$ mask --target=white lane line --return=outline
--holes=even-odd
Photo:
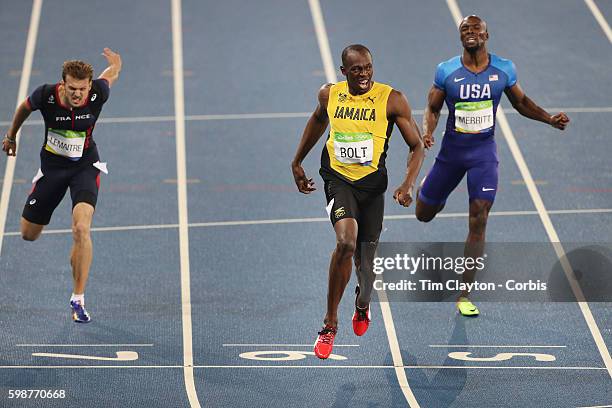
[[[305,218],[283,219],[252,220],[240,221],[232,221],[210,222],[194,223],[190,226],[197,227],[211,227],[228,226],[251,225],[281,224],[296,223],[325,222],[329,220],[329,218],[323,217],[315,217],[311,218]]]
[[[567,209],[569,210],[548,210],[548,213],[551,214],[561,215],[564,214],[591,214],[608,213],[612,212],[612,209],[585,209],[571,210]]]
[[[411,408],[418,408],[420,407],[408,383],[405,371],[402,367],[403,363],[398,341],[393,322],[391,311],[388,303],[381,299],[380,305],[390,348],[397,378],[400,387],[406,400]],[[324,19],[321,10],[319,0],[309,0],[309,4],[324,68],[327,82],[332,83],[338,82],[332,56],[329,45],[329,40],[326,32]],[[386,297],[386,293],[383,291],[381,296]]]
[[[303,112],[297,113],[262,113],[240,114],[222,114],[210,115],[212,114],[204,115],[191,115],[186,117],[186,120],[191,121],[200,121],[223,120],[234,120],[257,119],[275,119],[294,118],[298,118],[309,117],[311,113]]]
[[[612,379],[612,358],[604,341],[602,335],[598,326],[587,303],[582,290],[576,278],[574,271],[567,258],[566,254],[556,230],[553,225],[549,214],[546,209],[540,194],[516,140],[505,116],[503,110],[499,109],[497,116],[500,126],[510,149],[525,182],[543,225],[551,242],[575,297],[593,338],[610,376]]]
[[[305,112],[278,112],[276,113],[255,113],[233,114],[212,114],[190,115],[185,115],[185,121],[212,121],[235,120],[262,119],[277,119],[300,118],[309,117],[311,113]],[[151,123],[174,122],[175,116],[163,116],[118,117],[111,117],[101,118],[95,123],[115,124],[138,123]],[[45,121],[39,120],[29,120],[23,124],[27,126],[43,125]],[[10,126],[10,121],[0,121],[0,126]]]
[[[303,223],[311,223],[328,222],[330,218],[324,217],[315,217],[311,218],[277,219],[255,220],[248,220],[226,221],[194,223],[187,224],[191,228],[204,228],[234,226],[265,225]],[[109,227],[95,227],[90,230],[93,232],[108,232],[127,231],[144,230],[167,229],[179,228],[179,224],[156,224],[152,225],[121,226]],[[559,215],[601,214],[612,213],[612,209],[579,209],[573,210],[570,209],[566,210],[549,210],[548,214]],[[537,211],[492,211],[488,216],[530,216],[539,215]],[[414,215],[388,215],[383,218],[387,221],[402,220],[411,220],[416,219]],[[468,216],[468,213],[441,213],[436,216],[438,218],[464,218]],[[72,233],[72,229],[50,229],[43,231],[43,234],[67,234]],[[20,236],[20,232],[14,231],[3,234],[6,236]]]
[[[607,37],[610,43],[612,43],[612,30],[609,25],[607,21],[596,4],[594,0],[584,0],[586,4],[603,31]]]
[[[133,368],[138,369],[166,369],[170,368],[175,369],[184,369],[185,367],[181,365],[128,365],[130,366],[122,365],[44,365],[40,366],[36,365],[5,365],[0,367],[0,369],[80,369],[78,368],[87,369],[104,369],[108,368],[121,369],[129,369]]]
[[[544,110],[551,111],[561,111],[569,113],[608,113],[612,112],[612,107],[554,107],[548,107]],[[506,114],[518,114],[518,112],[512,108],[508,112],[507,110]]]
[[[131,226],[105,227],[99,227],[90,229],[93,232],[102,232],[125,231],[143,230],[166,229],[177,228],[180,226],[177,224],[165,224],[161,225],[153,225]],[[73,231],[69,229],[57,229],[55,230],[51,230],[43,231],[43,234],[67,234]],[[4,235],[11,236],[16,236],[20,235],[20,232],[11,232]]]
[[[169,122],[173,122],[176,120],[175,116],[144,116],[142,117],[127,117],[105,118],[101,118],[96,122],[99,123],[119,124],[126,123],[148,123]]]
[[[16,344],[15,347],[152,347],[154,344]]]
[[[578,408],[612,408],[612,405],[601,405],[597,406],[593,406],[577,407]]]
[[[398,366],[378,365],[367,366],[357,365],[328,365],[288,366],[258,365],[260,366],[239,366],[241,365],[227,366],[220,365],[216,366],[196,366],[196,368],[320,368],[327,369],[350,368],[363,368],[370,369],[374,368],[385,369],[412,369],[485,369],[502,370],[506,369],[517,370],[599,370],[607,370],[603,367],[584,367],[562,366],[558,367],[550,366],[509,366],[505,367],[499,366],[460,366],[438,365],[407,365],[396,367]]]
[[[551,242],[575,297],[593,338],[610,376],[612,378],[612,359],[599,329],[577,280],[573,270],[567,258],[563,247],[544,204],[541,196],[535,183],[522,153],[512,131],[502,108],[498,107],[497,120],[511,152],[524,180],[542,223],[547,233],[550,242]],[[462,17],[462,15],[457,4],[456,0],[446,0],[453,17],[458,25]]]
[[[222,344],[223,347],[260,347],[258,346],[265,347],[307,347],[312,348],[312,344]],[[359,345],[355,344],[334,344],[334,347],[359,347]]]
[[[408,403],[409,407],[414,408],[418,408],[420,407],[409,385],[401,352],[389,303],[387,298],[386,291],[378,291],[379,303],[383,317],[383,320],[394,364],[395,372],[400,387]]]
[[[441,344],[443,345],[429,345],[429,347],[438,348],[497,348],[565,348],[568,346],[560,345],[447,345]]]
[[[324,21],[319,1],[317,0],[309,0],[309,5],[318,44],[327,82],[333,83],[337,82],[336,72],[331,51]]]
[[[463,15],[459,8],[458,3],[454,0],[446,0],[447,5],[450,11],[452,16],[455,21],[454,22],[456,26],[460,26],[459,25],[463,17]]]
[[[179,230],[180,265],[181,285],[181,299],[183,338],[184,382],[191,408],[200,408],[194,380],[192,334],[190,287],[189,237],[188,222],[188,208],[187,201],[185,127],[183,63],[182,20],[181,0],[171,0],[174,89],[175,126],[177,173],[177,183]]]
[[[478,369],[505,370],[540,370],[595,371],[606,370],[606,367],[556,366],[486,366],[482,365],[476,366],[423,365],[407,365],[398,367],[390,365],[280,365],[196,365],[192,368],[211,369],[260,369],[264,368],[269,369],[310,369],[314,368],[321,369],[414,369],[422,369],[426,370],[435,369],[457,369],[461,370]],[[0,369],[169,369],[184,369],[186,366],[178,365],[69,365],[3,365]]]
[[[178,228],[180,224],[160,224],[156,225],[147,225],[127,226],[105,227],[97,227],[91,228],[91,232],[106,232],[123,231],[146,230],[163,229],[167,229]],[[72,229],[51,229],[47,230],[43,230],[43,234],[65,234],[72,233]],[[7,236],[20,236],[20,232],[11,232],[4,234]]]
[[[18,107],[26,98],[30,79],[40,19],[40,15],[42,6],[42,0],[34,0],[33,3],[22,69],[22,73],[19,86],[16,107]],[[17,157],[8,157],[7,159],[0,198],[0,254],[1,254],[7,215]],[[17,144],[19,150],[21,130],[16,134]]]
[[[212,114],[190,115],[185,115],[185,121],[212,121],[235,120],[262,119],[277,119],[300,118],[305,118],[310,116],[312,112],[277,112],[275,113],[252,113],[230,114]],[[100,118],[97,123],[115,124],[136,123],[150,123],[171,122],[175,121],[175,116],[160,116],[122,117],[110,117]],[[546,107],[546,111],[562,111],[568,113],[612,113],[612,107]],[[45,121],[39,120],[28,120],[22,126],[35,126],[43,125]],[[413,109],[412,115],[422,115],[425,111],[422,109]],[[508,106],[506,114],[518,114],[518,112]],[[10,121],[0,121],[0,127],[9,126]],[[444,108],[441,112],[442,116],[449,113]]]

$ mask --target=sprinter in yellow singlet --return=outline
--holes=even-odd
[[[412,190],[423,161],[424,149],[419,130],[413,119],[408,101],[402,93],[384,84],[373,82],[372,55],[364,45],[350,45],[343,50],[341,71],[347,80],[334,84],[326,84],[319,90],[318,99],[319,103],[307,123],[292,163],[292,172],[299,191],[307,195],[315,190],[313,180],[307,177],[301,165],[302,161],[321,137],[329,124],[330,132],[322,153],[320,173],[323,179],[327,204],[326,208],[335,231],[337,244],[330,261],[327,309],[323,329],[319,332],[314,351],[318,358],[325,359],[331,354],[338,323],[337,311],[339,303],[350,278],[354,258],[358,280],[353,321],[353,330],[358,337],[365,333],[370,323],[369,305],[375,276],[373,272],[373,259],[382,226],[384,207],[384,193],[387,188],[387,173],[385,162],[389,141],[394,123],[398,127],[403,138],[410,148],[407,171],[404,181],[394,192],[394,199],[403,206],[409,206],[413,199]]]

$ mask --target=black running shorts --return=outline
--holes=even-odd
[[[358,242],[373,242],[377,241],[382,229],[382,225],[384,212],[384,192],[369,192],[360,190],[341,180],[329,177],[325,181],[325,192],[327,203],[326,208],[333,226],[338,221],[345,218],[352,218],[356,220],[358,224]]]
[[[95,209],[99,189],[100,177],[100,170],[93,165],[99,160],[97,151],[93,151],[85,157],[69,166],[61,165],[51,160],[43,160],[45,152],[41,153],[41,167],[25,204],[22,215],[26,220],[36,224],[43,225],[49,224],[52,214],[63,198],[69,187],[72,201],[72,207],[81,202],[90,203]]]

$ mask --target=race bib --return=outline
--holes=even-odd
[[[334,132],[334,153],[337,160],[342,163],[349,164],[355,164],[368,165],[372,162],[374,146],[373,145],[373,135],[370,133],[346,133]]]
[[[470,102],[459,102],[455,103],[455,130],[464,133],[481,133],[492,128],[494,124],[493,115],[493,100],[486,100],[488,101]]]
[[[63,130],[49,129],[45,146],[46,150],[54,154],[66,157],[75,160],[81,158],[83,153],[83,149],[86,137],[86,131],[81,131]]]

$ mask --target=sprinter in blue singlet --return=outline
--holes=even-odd
[[[483,255],[487,219],[498,187],[498,159],[494,135],[497,109],[503,92],[506,94],[513,107],[523,116],[546,123],[563,131],[569,122],[569,118],[562,112],[552,116],[528,98],[518,84],[515,66],[511,61],[489,53],[486,46],[489,36],[486,23],[480,17],[472,15],[463,19],[459,27],[460,37],[464,49],[462,54],[439,64],[436,71],[434,83],[429,92],[423,123],[423,136],[425,147],[430,148],[434,143],[433,133],[437,125],[442,107],[445,101],[449,112],[446,127],[439,152],[434,165],[422,183],[417,197],[416,216],[421,222],[429,222],[442,210],[448,197],[467,173],[467,181],[469,196],[469,229],[465,249],[465,256],[476,257]],[[460,313],[467,316],[478,316],[479,310],[469,301],[469,291],[465,290],[458,297],[457,307]],[[463,273],[463,282],[470,283],[474,281],[474,269]]]

